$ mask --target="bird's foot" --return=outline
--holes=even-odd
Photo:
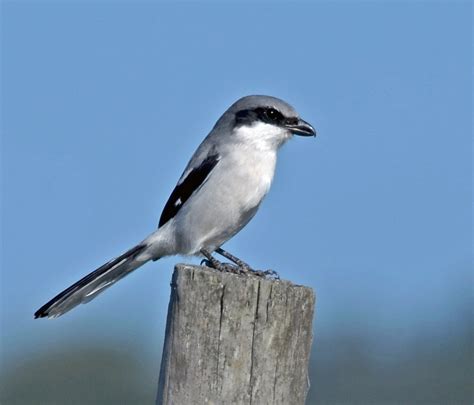
[[[281,279],[280,278],[280,277],[276,271],[272,270],[255,270],[251,268],[246,268],[245,273],[254,275],[255,276],[263,278],[267,278],[277,280]]]
[[[270,270],[263,271],[261,270],[255,270],[250,267],[247,263],[235,256],[220,247],[216,249],[217,253],[232,261],[241,271],[242,273],[255,275],[255,276],[264,278],[269,277],[269,278],[278,279],[280,278],[277,272]]]
[[[210,268],[212,268],[222,272],[225,272],[237,274],[244,274],[246,271],[238,266],[235,265],[230,263],[225,263],[221,262],[216,259],[213,258],[213,260],[208,259],[204,259],[201,261],[201,265],[204,265]]]
[[[251,268],[247,266],[239,266],[231,263],[221,262],[217,265],[206,261],[208,267],[214,268],[219,271],[242,275],[253,276],[261,278],[265,278],[279,280],[280,278],[277,272],[270,270],[256,270]]]
[[[243,274],[257,276],[255,277],[268,278],[278,280],[280,279],[278,273],[272,270],[254,270],[246,263],[220,248],[217,250],[217,252],[235,263],[223,263],[218,260],[211,255],[207,250],[201,250],[201,252],[206,258],[201,261],[201,265],[205,265],[208,267],[213,268],[219,271],[224,272],[228,272],[236,274]]]

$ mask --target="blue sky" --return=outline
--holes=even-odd
[[[172,266],[178,262],[199,260],[175,257],[151,263],[88,304],[54,321],[33,321],[33,312],[62,289],[155,230],[163,206],[194,149],[213,126],[220,114],[236,99],[247,94],[268,94],[286,99],[319,131],[316,139],[295,138],[282,149],[273,188],[254,220],[226,246],[230,251],[256,266],[277,269],[284,278],[313,287],[317,294],[316,338],[356,334],[373,341],[374,354],[391,358],[427,332],[441,343],[471,319],[472,293],[472,112],[471,5],[466,2],[355,2],[226,4],[208,3],[92,2],[4,2],[2,9],[2,344],[7,359],[72,342],[102,341],[158,356],[162,348],[155,347],[164,331]]]

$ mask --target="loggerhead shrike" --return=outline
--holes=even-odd
[[[59,294],[43,306],[34,314],[35,318],[47,317],[52,318],[60,316],[79,304],[88,302],[110,286],[150,260],[155,261],[165,256],[176,255],[203,255],[210,266],[222,271],[236,271],[241,273],[253,271],[247,264],[224,250],[220,247],[243,228],[255,214],[268,191],[273,179],[278,149],[295,134],[305,136],[316,136],[314,128],[300,117],[293,107],[278,98],[254,95],[241,98],[224,113],[194,153],[167,202],[160,217],[158,229],[137,245],[116,258],[106,263]],[[234,262],[235,266],[220,262],[212,256],[213,251]],[[256,272],[261,276],[265,272]]]

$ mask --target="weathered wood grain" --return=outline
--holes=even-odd
[[[308,367],[312,337],[312,325],[315,297],[312,289],[279,280],[265,280],[252,276],[245,276],[219,272],[205,267],[185,265],[176,265],[172,280],[172,288],[158,389],[157,404],[176,405],[201,404],[304,404],[309,386]]]

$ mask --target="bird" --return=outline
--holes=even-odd
[[[251,95],[241,98],[232,104],[217,121],[213,128],[198,147],[189,161],[164,207],[156,230],[135,246],[119,256],[107,262],[60,293],[35,312],[34,318],[57,318],[83,302],[87,303],[115,283],[149,261],[155,261],[166,256],[179,255],[191,255],[203,257],[206,264],[220,271],[233,271],[264,276],[269,273],[255,271],[245,262],[220,247],[241,230],[254,216],[270,188],[274,175],[278,150],[294,135],[316,137],[316,132],[312,125],[302,119],[291,105],[275,96]],[[223,263],[214,257],[215,252],[234,263]]]

